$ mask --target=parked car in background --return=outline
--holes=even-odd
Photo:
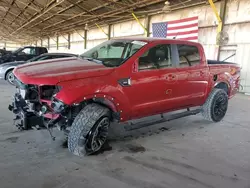
[[[19,61],[26,61],[32,58],[48,52],[47,48],[43,47],[25,46],[27,47],[22,47],[17,49],[17,50],[12,51],[11,53],[7,53],[1,56],[0,59],[0,64],[8,62]]]
[[[11,51],[8,51],[4,49],[0,49],[0,58],[5,55],[11,53]]]
[[[77,56],[76,54],[64,53],[46,53],[39,56],[33,58],[27,61],[18,61],[10,62],[2,64],[0,64],[0,79],[4,79],[8,81],[11,84],[13,84],[14,76],[12,72],[16,66],[21,65],[27,63],[28,63],[45,60],[60,58],[74,57],[78,57]]]

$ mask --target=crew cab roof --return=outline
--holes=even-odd
[[[152,37],[129,37],[127,38],[122,38],[110,39],[113,40],[125,40],[123,41],[130,40],[141,41],[150,43],[152,42],[159,41],[157,42],[166,41],[170,41],[168,42],[173,43],[173,41],[179,41],[179,42],[187,44],[187,43],[194,44],[199,44],[198,42],[186,41],[187,40],[175,39],[160,38]]]

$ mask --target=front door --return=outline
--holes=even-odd
[[[129,81],[131,85],[128,87],[123,87],[123,91],[128,98],[131,105],[132,111],[132,118],[136,118],[148,116],[161,113],[172,107],[174,103],[174,95],[171,94],[176,86],[174,83],[175,81],[171,78],[165,78],[170,74],[175,74],[177,70],[173,65],[171,61],[171,52],[169,44],[163,44],[159,45],[154,45],[149,47],[138,59],[137,66],[138,64],[137,70],[131,74]],[[167,100],[170,102],[166,105]]]

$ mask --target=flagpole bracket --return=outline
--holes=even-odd
[[[222,30],[222,20],[218,11],[213,1],[214,0],[208,0],[211,7],[216,17],[218,22],[217,33],[217,34],[221,32]]]
[[[139,25],[143,28],[144,32],[144,35],[148,36],[148,31],[140,21],[136,15],[132,12],[132,15]]]

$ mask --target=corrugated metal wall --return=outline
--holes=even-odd
[[[229,33],[229,43],[221,49],[220,56],[221,60],[225,59],[235,53],[236,55],[227,60],[238,62],[242,67],[242,84],[244,92],[250,92],[250,78],[246,76],[250,73],[250,57],[249,53],[250,41],[250,0],[229,0],[227,7],[224,30]],[[195,16],[199,15],[199,42],[203,44],[207,58],[210,59],[217,59],[218,46],[216,46],[216,33],[217,23],[216,18],[210,6],[208,4],[203,6],[195,7],[172,12],[167,14],[160,14],[152,16],[150,20],[150,32],[152,32],[152,23],[173,20]],[[79,54],[83,53],[85,51],[84,46],[84,31],[79,31],[71,34],[71,48],[67,49],[67,36],[59,37],[59,49],[56,48],[56,37],[50,38],[50,52],[60,51],[61,52],[69,52]],[[144,36],[144,31],[136,21],[127,21],[127,22],[116,24],[111,26],[111,38],[135,36]],[[87,42],[87,47],[88,49],[99,44],[107,39],[107,35],[97,28],[88,31]],[[220,3],[216,3],[217,10],[220,10]],[[104,31],[108,34],[108,27],[103,27]],[[47,44],[47,39],[44,39],[43,45]],[[140,19],[141,23],[145,23],[145,19]]]
[[[241,85],[243,86],[243,90],[241,91],[245,92],[250,93],[250,49],[250,44],[239,44],[238,46],[237,44],[236,57],[236,62],[240,65],[242,69],[241,70]]]

